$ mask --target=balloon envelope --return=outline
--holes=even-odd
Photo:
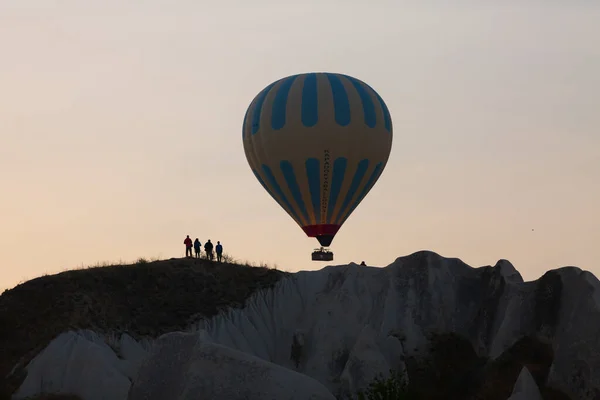
[[[336,73],[305,73],[286,77],[272,83],[258,93],[247,109],[243,123],[242,136],[245,155],[254,174],[263,187],[296,222],[309,237],[316,237],[322,246],[329,246],[338,230],[378,180],[390,155],[393,133],[391,117],[388,108],[380,96],[367,84],[353,77]]]

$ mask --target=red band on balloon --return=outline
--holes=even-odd
[[[310,225],[302,227],[307,236],[311,237],[315,237],[325,235],[329,235],[333,236],[337,233],[341,226],[342,225],[328,224],[322,224],[320,225]]]

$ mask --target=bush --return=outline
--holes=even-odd
[[[358,400],[411,400],[416,398],[410,395],[406,382],[403,378],[402,374],[394,371],[390,369],[390,376],[385,379],[377,377],[370,383],[368,388],[365,392],[361,391],[358,392]]]

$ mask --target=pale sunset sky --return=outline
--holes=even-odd
[[[0,4],[0,290],[41,275],[97,263],[184,256],[184,236],[222,242],[226,252],[239,259],[274,264],[287,271],[320,269],[328,264],[310,261],[310,254],[319,243],[306,235],[259,184],[246,163],[240,129],[246,109],[256,94],[274,80],[297,73],[317,71],[340,72],[365,81],[382,96],[391,111],[395,135],[389,161],[379,181],[339,231],[332,244],[335,265],[364,260],[371,266],[386,266],[400,256],[427,249],[448,257],[457,257],[475,267],[493,264],[502,257],[512,262],[526,280],[536,279],[549,269],[574,265],[600,276],[600,244],[600,1],[478,1],[238,0],[234,1],[4,0]]]

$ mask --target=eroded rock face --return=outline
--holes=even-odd
[[[341,375],[341,388],[340,393],[345,396],[350,396],[355,394],[360,390],[365,390],[372,381],[377,377],[388,378],[390,374],[391,369],[397,370],[403,377],[405,382],[409,382],[406,373],[406,367],[403,360],[403,352],[401,343],[396,338],[389,336],[383,337],[369,325],[363,328],[350,352]]]
[[[304,375],[271,363],[254,356],[203,340],[200,335],[193,333],[173,333],[165,335],[159,339],[153,352],[141,367],[129,395],[128,400],[162,400],[166,399],[179,400],[214,399],[243,400],[281,399],[298,400],[335,400],[334,396],[321,384],[315,380]]]
[[[27,377],[13,398],[22,399],[41,393],[67,393],[77,395],[86,400],[125,399],[131,384],[131,379],[137,371],[139,363],[145,356],[145,350],[136,342],[124,334],[122,338],[121,353],[126,355],[119,359],[113,348],[109,347],[101,337],[91,331],[82,331],[78,333],[68,332],[60,335],[47,346],[29,365]]]
[[[594,276],[577,268],[568,267],[550,271],[537,281],[525,282],[509,261],[501,260],[493,267],[472,268],[459,260],[423,251],[399,258],[386,268],[365,267],[354,264],[327,267],[317,271],[302,271],[280,281],[273,289],[258,293],[249,299],[244,309],[235,309],[199,323],[189,329],[207,340],[314,378],[335,395],[350,392],[365,385],[377,373],[385,374],[387,368],[404,370],[404,359],[420,356],[428,346],[431,333],[453,333],[468,340],[479,356],[502,362],[502,354],[528,336],[547,344],[551,350],[549,360],[544,354],[524,359],[543,392],[548,384],[579,400],[595,400],[600,394],[600,284]],[[523,365],[513,362],[514,372],[491,375],[511,380],[505,398],[509,395]],[[170,357],[172,368],[183,368],[189,379],[197,380],[189,364]],[[160,376],[148,363],[139,377],[152,384],[145,376]],[[181,388],[193,384],[180,381]],[[465,372],[467,378],[479,375]],[[173,345],[173,351],[184,354]],[[479,378],[485,383],[487,374]]]
[[[592,275],[572,266],[548,272],[537,281],[525,282],[509,261],[501,260],[493,267],[472,268],[458,259],[446,258],[424,251],[400,258],[386,268],[374,268],[350,264],[346,266],[330,266],[318,271],[302,271],[282,281],[271,291],[258,294],[249,301],[245,309],[232,311],[197,325],[215,341],[309,375],[326,385],[331,392],[338,395],[343,389],[342,375],[346,369],[352,349],[360,342],[370,341],[380,343],[380,357],[367,356],[374,360],[393,352],[393,339],[400,341],[405,356],[414,356],[427,347],[429,333],[453,332],[469,340],[479,355],[494,359],[525,336],[547,341],[553,348],[554,362],[548,376],[548,384],[561,390],[574,399],[591,400],[600,386],[600,324],[589,324],[600,319],[600,308],[597,300],[600,284]],[[303,360],[297,367],[289,357],[294,335],[299,330],[303,332]],[[392,368],[403,368],[400,361],[389,363]],[[366,325],[370,327],[370,333],[363,332]]]

